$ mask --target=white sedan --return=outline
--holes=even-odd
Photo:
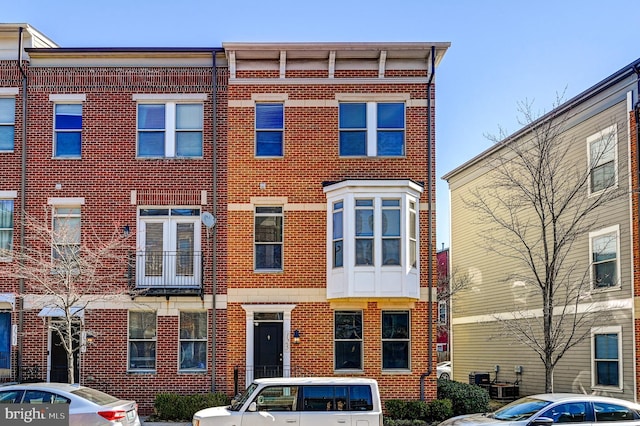
[[[610,425],[614,422],[623,422],[625,426],[640,426],[640,405],[632,402],[615,398],[581,394],[561,393],[553,393],[528,396],[513,402],[492,413],[481,413],[454,417],[443,422],[438,426],[551,426],[557,423],[570,423],[574,426],[583,426]]]
[[[30,404],[34,404],[34,414],[50,416],[49,424],[63,424],[71,426],[141,426],[135,401],[122,400],[98,390],[76,384],[56,383],[24,383],[0,386],[0,404]],[[2,416],[13,416],[13,412],[7,405],[0,413],[0,423],[8,418]],[[59,418],[66,415],[66,408],[60,404],[68,404],[68,419]],[[16,412],[16,416],[25,414]]]
[[[446,380],[450,380],[452,376],[452,374],[451,361],[445,361],[437,364],[437,378],[441,378]]]

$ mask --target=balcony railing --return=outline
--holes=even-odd
[[[130,254],[128,275],[130,288],[145,295],[192,295],[196,294],[203,298],[203,259],[202,252],[190,251],[141,251]]]

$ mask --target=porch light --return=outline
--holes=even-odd
[[[299,330],[295,330],[293,334],[293,343],[295,344],[299,344],[300,342],[300,334]]]
[[[86,339],[86,343],[89,345],[93,344],[95,341],[95,337],[92,332],[87,332]]]

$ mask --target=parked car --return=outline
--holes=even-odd
[[[141,426],[136,402],[120,399],[95,389],[75,384],[57,383],[24,383],[22,384],[13,384],[0,387],[0,404],[69,404],[69,417],[68,422],[69,426]],[[0,413],[0,420],[2,419],[4,414]]]
[[[635,403],[615,398],[592,395],[560,393],[527,396],[515,401],[492,413],[486,413],[465,415],[452,418],[440,423],[440,426],[484,426],[505,425],[516,426],[520,425],[547,426],[557,423],[572,423],[572,426],[583,425],[591,425],[601,422],[624,421],[626,425],[640,425],[640,405]]]
[[[231,406],[213,407],[198,411],[193,416],[193,426],[266,426],[292,424],[300,426],[323,426],[337,424],[365,426],[383,426],[381,401],[377,382],[373,379],[357,378],[309,378],[275,378],[255,380],[244,393],[232,401]]]
[[[441,378],[446,380],[450,380],[452,376],[452,372],[451,361],[445,361],[437,364],[437,378]]]

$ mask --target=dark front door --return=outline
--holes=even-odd
[[[283,377],[283,326],[282,322],[257,322],[254,331],[254,378],[269,377]]]
[[[49,381],[53,382],[68,383],[68,368],[67,353],[64,347],[59,333],[54,329],[51,329],[51,336],[50,359],[51,363]],[[79,325],[73,325],[74,365],[74,382],[79,384],[79,367],[78,360],[79,334]]]

